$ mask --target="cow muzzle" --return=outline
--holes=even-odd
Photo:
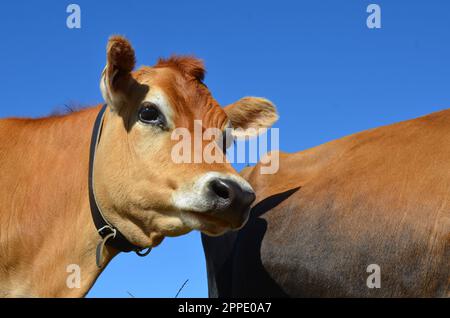
[[[255,201],[255,194],[253,190],[244,188],[238,183],[236,181],[228,179],[217,178],[210,181],[208,185],[210,194],[215,202],[215,209],[210,212],[210,214],[230,224],[233,229],[241,228],[246,221],[247,221],[251,204]]]
[[[204,175],[188,187],[175,191],[173,198],[174,204],[179,210],[183,211],[188,215],[185,219],[193,228],[202,229],[206,229],[209,225],[219,227],[228,230],[236,230],[241,228],[248,220],[250,207],[255,199],[255,194],[251,186],[244,179],[239,176],[211,172]]]

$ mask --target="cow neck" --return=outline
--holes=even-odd
[[[96,248],[96,263],[99,268],[101,268],[103,263],[102,257],[104,248],[106,244],[120,251],[126,252],[134,251],[138,256],[147,256],[151,250],[151,247],[146,250],[132,243],[120,232],[118,228],[111,224],[104,216],[95,198],[93,177],[94,175],[94,165],[96,150],[100,140],[105,112],[108,106],[105,103],[98,114],[94,124],[91,140],[89,158],[89,174],[88,179],[89,199],[92,218],[98,233],[100,235],[101,239]]]

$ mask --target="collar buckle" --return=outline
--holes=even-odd
[[[109,235],[113,233],[112,238],[115,238],[117,233],[117,230],[111,226],[110,225],[106,225],[99,229],[98,228],[98,232],[101,237],[104,238]]]

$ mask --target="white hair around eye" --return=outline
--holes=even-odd
[[[169,101],[164,92],[160,89],[158,87],[152,86],[142,102],[149,102],[157,106],[158,108],[165,117],[167,127],[170,129],[174,129],[175,127],[174,120],[173,122],[174,114],[173,109],[169,102]]]

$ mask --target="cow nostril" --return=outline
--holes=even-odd
[[[230,190],[229,186],[220,180],[213,180],[211,183],[211,188],[214,193],[221,198],[225,199],[229,199],[230,195]]]

